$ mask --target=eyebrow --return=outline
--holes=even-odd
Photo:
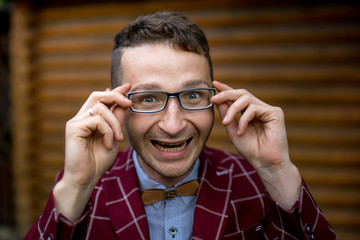
[[[160,90],[161,88],[160,84],[156,83],[144,83],[140,84],[131,89],[130,91],[133,92],[141,90]]]
[[[211,87],[211,83],[209,86],[208,82],[200,79],[195,79],[197,80],[189,80],[183,84],[184,89],[185,88],[189,88],[200,87],[200,85],[204,86],[205,85],[207,87]]]
[[[138,85],[131,89],[131,92],[141,91],[148,90],[162,90],[162,89],[161,85],[155,82],[151,83],[142,83]],[[190,80],[186,81],[183,85],[183,89],[193,88],[200,87],[211,87],[211,85],[209,86],[206,81],[199,79],[195,79],[197,80]]]

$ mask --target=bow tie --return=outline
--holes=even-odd
[[[182,184],[177,187],[170,187],[163,189],[148,189],[144,190],[141,197],[144,204],[145,205],[150,205],[157,202],[162,200],[165,199],[169,200],[174,198],[177,196],[187,196],[196,195],[199,185],[198,181],[196,180],[191,180],[193,181],[189,181]]]

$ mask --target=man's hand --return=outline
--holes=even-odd
[[[65,141],[65,160],[64,175],[60,182],[55,186],[54,191],[56,209],[68,218],[73,221],[77,220],[80,216],[87,203],[91,193],[102,175],[113,163],[117,154],[120,142],[124,139],[122,131],[122,127],[126,110],[131,106],[132,102],[123,95],[130,90],[131,84],[125,84],[111,91],[97,92],[92,93],[75,117],[68,121],[66,125]]]
[[[271,106],[261,101],[245,90],[236,90],[215,80],[212,85],[220,92],[210,100],[218,107],[222,123],[225,127],[228,136],[238,153],[248,160],[258,173],[272,198],[277,201],[285,208],[291,208],[299,196],[300,192],[301,180],[300,173],[290,160],[283,112],[280,108]],[[241,115],[239,121],[236,120],[238,115]]]

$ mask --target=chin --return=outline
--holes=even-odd
[[[156,176],[157,175],[163,178],[176,180],[175,183],[179,180],[186,176],[191,170],[194,165],[196,159],[188,159],[178,162],[166,162],[168,163],[160,162],[162,163],[157,162],[153,162],[147,163],[150,168],[154,171]]]

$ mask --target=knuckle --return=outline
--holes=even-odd
[[[248,111],[254,111],[258,109],[258,105],[254,104],[249,104],[249,106],[247,108]]]
[[[68,128],[70,127],[75,123],[76,119],[75,117],[70,119],[65,123],[65,127]]]
[[[276,106],[272,108],[274,109],[273,110],[275,114],[280,118],[278,119],[283,119],[285,118],[284,113],[282,109],[282,108]]]
[[[98,102],[96,103],[92,106],[92,108],[94,112],[94,113],[99,114],[100,114],[101,110],[102,106],[101,108],[102,104]]]
[[[100,124],[102,122],[103,118],[99,115],[95,115],[92,119],[94,120],[96,124]]]
[[[284,113],[281,107],[276,106],[274,107],[273,107],[275,112],[281,115],[284,115]]]
[[[98,97],[99,93],[99,91],[95,91],[90,94],[90,98],[94,98]]]
[[[250,103],[251,101],[251,95],[248,93],[244,93],[241,98],[242,98],[244,102]]]
[[[227,98],[227,94],[224,93],[226,92],[219,92],[216,94],[217,98],[221,97],[219,98],[224,99],[225,98],[226,99]]]
[[[70,119],[66,122],[65,126],[67,126],[71,125],[72,121],[73,123],[73,119],[74,118]]]
[[[257,112],[261,111],[260,106],[256,104],[250,104],[246,109],[247,114],[248,112],[248,116],[255,114],[255,116]]]
[[[238,89],[236,90],[239,94],[244,95],[251,94],[245,89]]]
[[[68,132],[70,127],[71,127],[71,125],[72,121],[70,120],[66,122],[65,127],[65,131]]]
[[[102,113],[108,109],[103,103],[99,102],[97,102],[93,107],[94,112],[97,114],[101,115]]]

